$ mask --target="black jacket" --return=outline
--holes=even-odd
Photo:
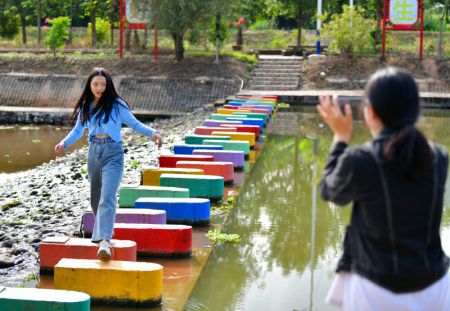
[[[443,209],[443,200],[448,164],[448,156],[445,149],[433,143],[434,162],[433,169],[422,179],[413,181],[404,178],[397,166],[383,160],[384,145],[389,140],[389,134],[384,133],[369,143],[359,147],[348,148],[347,144],[340,142],[332,147],[320,186],[321,194],[324,199],[343,206],[353,201],[353,208],[350,224],[347,228],[344,243],[344,253],[338,264],[337,271],[352,271],[365,277],[385,288],[397,293],[417,291],[425,288],[445,275],[450,265],[450,261],[442,249],[439,231]]]

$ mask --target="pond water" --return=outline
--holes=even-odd
[[[333,278],[335,267],[341,252],[344,229],[349,220],[350,208],[342,208],[323,201],[317,193],[317,185],[326,162],[331,140],[331,133],[320,121],[316,113],[286,112],[279,111],[272,133],[265,141],[263,149],[241,192],[235,209],[229,214],[223,230],[227,233],[238,233],[241,237],[241,244],[225,244],[214,247],[202,272],[183,310],[248,310],[317,310],[324,311],[337,309],[323,303]],[[429,138],[450,148],[450,115],[444,111],[426,112],[419,125]],[[445,210],[442,222],[442,239],[446,253],[450,255],[450,183],[447,179],[445,199]],[[369,132],[358,122],[355,127],[352,143],[360,143],[369,139]],[[311,137],[318,137],[316,155]]]
[[[54,146],[64,138],[70,130],[69,128],[52,126],[20,125],[12,126],[0,126],[0,174],[11,173],[30,169],[50,160],[55,158],[54,150]],[[67,150],[69,152],[75,150],[86,144],[86,139],[81,139]]]

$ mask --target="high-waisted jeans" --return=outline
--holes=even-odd
[[[117,191],[119,187],[123,173],[124,159],[123,147],[121,142],[115,142],[109,138],[100,139],[94,137],[90,143],[88,155],[88,173],[90,185],[91,206],[95,216],[95,222],[92,237],[92,242],[97,242],[103,239],[110,240],[113,235],[117,204]]]

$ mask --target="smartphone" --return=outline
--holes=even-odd
[[[342,113],[345,115],[345,106],[346,104],[350,104],[350,102],[349,97],[341,96],[339,96],[338,99],[338,103]]]

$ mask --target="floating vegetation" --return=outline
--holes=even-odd
[[[225,200],[220,200],[219,203],[221,205],[214,207],[212,208],[214,209],[218,209],[221,211],[227,211],[236,207],[237,198],[235,197],[230,197]]]
[[[290,106],[290,104],[282,102],[278,103],[277,107],[280,108],[289,108]]]
[[[41,139],[33,139],[32,142],[36,144],[38,144],[42,142]]]
[[[226,243],[226,242],[239,243],[240,241],[240,236],[237,234],[232,234],[222,233],[221,230],[217,229],[212,229],[214,230],[209,230],[206,236],[212,241]]]

